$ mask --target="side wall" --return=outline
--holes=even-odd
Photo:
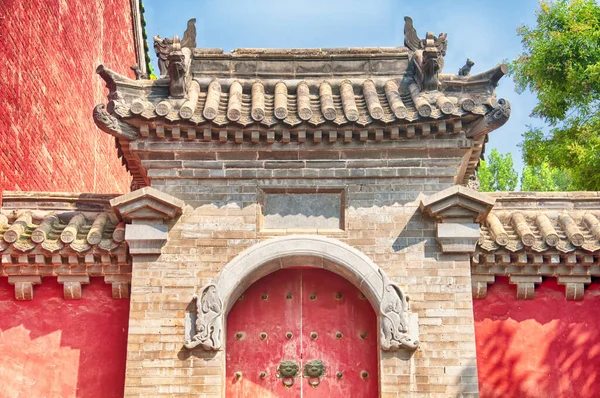
[[[516,300],[516,286],[509,285],[506,278],[497,278],[496,282],[488,287],[487,299],[474,300],[475,325],[477,345],[477,359],[481,397],[506,397],[583,398],[600,396],[600,307],[600,285],[594,283],[588,287],[582,301],[569,301],[565,299],[564,286],[558,286],[553,278],[547,280],[537,287],[534,300]]]
[[[97,193],[116,193],[129,191],[130,178],[117,155],[114,139],[96,128],[92,118],[92,110],[96,104],[106,102],[106,92],[103,82],[94,72],[99,63],[103,63],[123,74],[134,77],[128,66],[136,64],[130,4],[130,0],[51,0],[33,1],[3,0],[0,19],[0,40],[4,53],[0,60],[0,70],[4,71],[0,84],[0,96],[2,104],[0,115],[0,190],[92,192]]]
[[[115,398],[123,396],[129,307],[129,300],[116,300],[111,297],[111,286],[103,282],[103,278],[91,278],[91,284],[84,287],[83,297],[79,300],[64,300],[63,295],[63,285],[58,284],[55,278],[44,278],[44,283],[34,288],[34,299],[30,301],[14,301],[14,286],[9,285],[6,278],[0,278],[0,367],[2,378],[2,396],[13,397],[100,397]]]

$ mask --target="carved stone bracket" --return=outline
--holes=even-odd
[[[63,285],[63,293],[65,299],[81,299],[82,295],[82,284],[90,284],[89,275],[60,275],[57,282]]]
[[[472,291],[473,298],[482,299],[487,297],[487,290],[488,284],[491,284],[495,282],[495,275],[481,275],[475,274],[477,275],[471,275]]]
[[[583,300],[585,285],[591,284],[591,276],[587,275],[588,276],[558,276],[558,284],[565,285],[565,292],[567,300]]]
[[[8,276],[8,283],[15,286],[15,300],[33,300],[33,285],[40,284],[42,283],[42,277],[38,275],[25,275],[21,276]]]
[[[327,269],[344,277],[360,288],[378,314],[380,320],[381,350],[392,351],[402,349],[415,350],[418,346],[418,317],[409,313],[408,301],[400,287],[389,280],[382,270],[377,267],[369,258],[354,248],[334,239],[317,236],[306,235],[296,236],[291,235],[262,242],[244,251],[231,261],[214,280],[201,288],[193,300],[193,309],[186,318],[184,346],[190,350],[199,346],[206,350],[218,350],[222,349],[224,325],[227,314],[237,299],[251,283],[279,269],[296,266],[300,260],[303,265]]]
[[[524,299],[529,300],[534,298],[535,290],[535,285],[542,283],[542,276],[538,275],[514,275],[509,277],[509,283],[517,285],[517,299]]]

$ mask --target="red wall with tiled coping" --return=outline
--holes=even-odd
[[[497,282],[488,288],[488,298],[474,301],[475,324],[480,391],[481,397],[514,397],[575,398],[600,397],[600,284],[592,283],[586,290],[583,301],[566,301],[563,287],[552,277],[537,287],[534,300],[516,300],[516,286],[509,285],[506,278],[497,278]]]
[[[62,286],[57,283],[56,278],[45,278],[42,284],[34,287],[34,301],[14,301],[14,287],[7,283],[7,278],[0,278],[0,372],[1,378],[0,397],[61,397],[102,398],[122,397],[124,389],[129,303],[127,299],[118,300],[111,298],[111,285],[104,283],[103,278],[91,278],[91,284],[83,287],[82,300],[64,300]]]
[[[94,193],[124,193],[129,191],[130,178],[117,155],[114,138],[98,130],[91,117],[95,104],[106,103],[107,92],[100,77],[95,74],[96,67],[102,63],[119,72],[133,78],[133,72],[128,68],[136,62],[130,4],[130,0],[0,0],[0,45],[3,53],[0,59],[0,164],[0,190],[89,192]]]

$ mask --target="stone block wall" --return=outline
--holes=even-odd
[[[100,62],[117,68],[118,72],[133,77],[129,66],[136,63],[130,0],[70,0],[62,1],[54,0],[34,1],[4,0],[2,4],[0,24],[0,40],[4,53],[0,60],[0,68],[3,72],[0,87],[3,109],[0,115],[0,192],[4,190],[57,191],[108,193],[128,192],[130,179],[117,154],[114,139],[96,128],[91,115],[94,105],[103,102],[107,92],[102,81],[94,72]]]
[[[312,178],[298,178],[295,173],[307,172],[306,162],[299,168],[288,167],[312,153],[301,151],[291,155],[282,151],[229,153],[217,151],[167,153],[165,145],[164,153],[150,152],[142,155],[148,158],[153,187],[184,201],[186,205],[181,216],[169,224],[168,239],[160,255],[134,255],[126,386],[126,396],[153,396],[196,395],[221,397],[224,393],[225,352],[208,353],[199,348],[190,352],[183,347],[185,315],[193,295],[230,261],[244,250],[260,242],[277,236],[307,233],[335,238],[357,249],[369,257],[410,296],[411,311],[418,314],[420,348],[412,355],[407,352],[380,353],[381,397],[476,395],[478,390],[470,274],[470,262],[468,254],[442,254],[436,239],[436,221],[419,210],[420,198],[452,186],[461,157],[445,158],[438,152],[438,161],[433,150],[428,158],[394,159],[385,151],[372,153],[362,178],[333,177],[352,172],[347,163],[348,153],[331,151],[327,154],[337,159],[323,159],[325,152],[312,152],[321,158]],[[343,229],[261,229],[262,210],[261,201],[270,188],[284,188],[291,193],[311,189],[340,189],[344,191]],[[198,170],[207,173],[204,179],[178,179],[185,171],[183,156],[196,157],[190,162],[223,162],[214,169]],[[266,178],[240,178],[245,172],[228,167],[227,155],[253,163],[263,159],[253,174],[270,173]],[[268,169],[265,162],[276,163],[275,157],[295,156],[295,159],[280,160],[277,169]],[[285,173],[288,178],[274,178],[276,173]],[[365,151],[355,151],[354,155],[366,157]],[[200,155],[210,159],[199,160]]]

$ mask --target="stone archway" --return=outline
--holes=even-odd
[[[407,300],[399,286],[391,282],[382,270],[368,257],[356,249],[338,240],[314,235],[291,235],[262,242],[244,251],[227,264],[213,282],[202,287],[194,298],[196,310],[189,314],[185,332],[185,347],[191,349],[200,346],[206,350],[221,350],[223,343],[224,324],[227,314],[239,296],[255,281],[277,270],[301,265],[329,270],[343,277],[352,283],[366,296],[378,315],[380,326],[380,344],[382,349],[392,351],[402,348],[415,350],[418,346],[416,318],[416,314],[409,314]]]

